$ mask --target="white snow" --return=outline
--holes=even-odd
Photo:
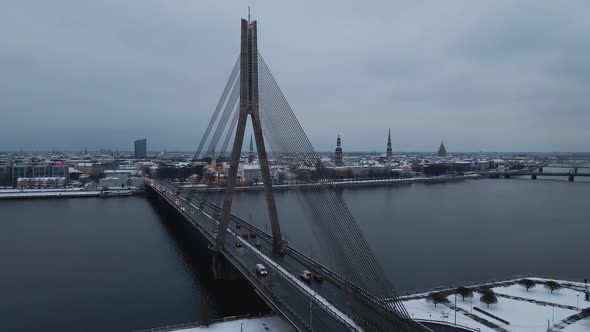
[[[266,317],[247,319],[242,319],[216,323],[206,326],[201,326],[192,328],[177,330],[175,331],[196,332],[201,332],[205,331],[210,332],[226,332],[230,331],[256,332],[263,331],[288,332],[293,331],[289,324],[277,316]]]
[[[455,312],[451,309],[443,304],[437,304],[436,308],[434,304],[429,302],[425,299],[417,299],[413,300],[403,301],[403,304],[407,311],[413,319],[417,319],[443,321],[451,323],[454,323],[455,316]],[[462,312],[457,312],[457,324],[477,329],[478,328],[483,332],[497,332],[466,316]],[[466,301],[469,306],[469,300]],[[457,303],[459,307],[459,299]]]
[[[556,290],[552,293],[542,284],[538,284],[527,292],[525,288],[517,284],[508,286],[494,287],[494,291],[497,295],[498,303],[488,306],[480,301],[481,294],[475,292],[473,298],[469,298],[464,301],[457,295],[457,307],[495,324],[508,331],[522,332],[527,331],[546,331],[548,324],[552,326],[577,313],[576,306],[581,310],[590,306],[590,302],[584,301],[584,294],[582,290],[588,285],[562,280],[554,280],[562,285],[566,283],[579,287],[580,291],[567,288]],[[454,323],[455,311],[451,307],[455,301],[454,295],[450,295],[447,300],[451,301],[447,305],[439,304],[435,307],[433,303],[429,302],[424,298],[402,301],[410,316],[416,319],[445,321],[450,323]],[[494,332],[494,330],[457,311],[457,324],[480,330],[484,332]],[[590,332],[590,317],[564,327],[561,331],[568,332]],[[505,324],[471,308],[476,307],[511,323]],[[547,302],[548,304],[533,303],[523,300],[512,299],[500,296],[500,294],[513,296],[536,301]],[[538,281],[546,281],[551,279],[535,278],[529,278]],[[570,306],[570,308],[561,308],[550,304]]]
[[[575,307],[579,304],[579,308],[583,309],[590,306],[590,302],[584,301],[584,293],[567,288],[563,288],[559,290],[556,290],[552,293],[541,284],[538,284],[527,291],[523,286],[517,285],[513,285],[506,287],[500,287],[494,288],[494,291],[499,294],[503,294],[526,298],[534,300]]]
[[[25,197],[52,197],[67,196],[69,197],[74,196],[78,196],[82,197],[87,196],[98,196],[100,193],[100,191],[41,191],[33,192],[27,191],[29,192],[20,192],[0,193],[0,198]]]
[[[590,319],[586,317],[586,319],[581,320],[571,324],[562,329],[560,332],[586,332],[590,331]]]
[[[498,303],[488,306],[480,301],[481,294],[474,292],[473,306],[481,309],[509,322],[510,326],[474,310],[473,313],[489,321],[510,331],[541,331],[546,330],[548,320],[551,325],[559,322],[565,318],[577,313],[575,310],[564,309],[547,305],[540,305],[528,302],[501,297],[498,297]],[[470,311],[470,304],[468,300],[464,301],[457,299],[457,307]],[[448,300],[454,300],[454,296],[450,296]]]

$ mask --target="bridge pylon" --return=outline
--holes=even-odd
[[[274,250],[278,252],[283,249],[283,245],[275,200],[272,190],[272,184],[270,171],[261,124],[259,108],[258,69],[257,28],[257,21],[241,19],[241,28],[240,77],[239,113],[236,132],[232,150],[226,190],[224,195],[219,230],[216,240],[215,249],[220,250],[224,248],[236,181],[240,157],[244,139],[246,124],[249,115],[252,120],[252,124],[259,160],[272,233]]]

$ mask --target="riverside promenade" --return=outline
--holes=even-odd
[[[0,190],[0,200],[31,199],[67,198],[77,198],[100,197],[123,197],[135,194],[143,193],[143,190],[139,189],[134,189],[114,190],[109,192],[115,194],[105,195],[105,191],[95,190],[69,189],[28,189],[24,190],[12,189]]]

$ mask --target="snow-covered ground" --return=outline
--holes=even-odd
[[[586,286],[585,284],[558,280],[554,280],[563,285],[570,284],[577,286],[577,290],[564,287],[551,293],[543,284],[538,284],[528,291],[522,286],[515,283],[507,286],[492,287],[497,296],[498,302],[489,306],[479,301],[482,294],[474,292],[474,296],[463,301],[461,297],[457,294],[457,324],[479,330],[483,332],[495,332],[496,330],[483,324],[468,316],[472,314],[484,319],[508,331],[547,331],[548,324],[552,326],[590,306],[590,302],[585,301],[583,290]],[[455,299],[454,294],[447,297],[449,303],[435,305],[424,298],[406,300],[402,302],[411,316],[415,319],[437,320],[453,323],[455,318],[455,313],[453,306]],[[560,331],[569,332],[590,332],[590,317],[568,325]],[[486,315],[473,309],[477,307],[510,323],[506,324],[492,317]],[[549,279],[530,278],[538,282],[543,282]],[[501,296],[502,295],[513,296],[524,299],[515,299]],[[527,300],[538,301],[538,303],[531,302]]]
[[[208,326],[202,326],[191,328],[177,330],[175,331],[192,332],[237,332],[241,331],[246,332],[257,332],[261,331],[282,332],[289,332],[293,331],[289,324],[279,317],[277,316],[270,316],[266,317],[247,319],[241,319],[224,322],[215,323]]]
[[[40,197],[44,197],[44,198],[65,196],[70,197],[75,197],[98,196],[100,193],[100,191],[63,191],[36,191],[2,192],[0,194],[0,198],[19,198]]]

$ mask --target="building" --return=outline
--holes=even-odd
[[[13,181],[15,181],[19,178],[28,178],[32,177],[32,166],[27,164],[14,164],[12,167],[12,176]]]
[[[388,162],[392,160],[393,156],[392,151],[391,136],[391,132],[389,128],[388,135],[387,145],[386,154],[386,159]]]
[[[340,135],[338,135],[337,140],[337,146],[335,152],[335,165],[339,166],[343,165],[343,154],[341,146],[341,140]]]
[[[39,177],[35,178],[21,178],[17,179],[16,184],[17,189],[52,189],[65,188],[67,184],[67,179],[64,177]]]
[[[136,140],[135,143],[135,158],[138,159],[145,159],[147,156],[147,140],[145,137],[144,139]]]
[[[443,158],[447,156],[447,152],[443,142],[441,139],[441,143],[437,153],[438,157],[439,157]]]
[[[4,165],[0,165],[0,186],[8,186],[12,184],[11,177],[11,166],[7,164],[2,164]]]
[[[245,182],[256,182],[260,181],[262,177],[261,174],[260,165],[256,164],[247,164],[243,165],[243,178]]]

